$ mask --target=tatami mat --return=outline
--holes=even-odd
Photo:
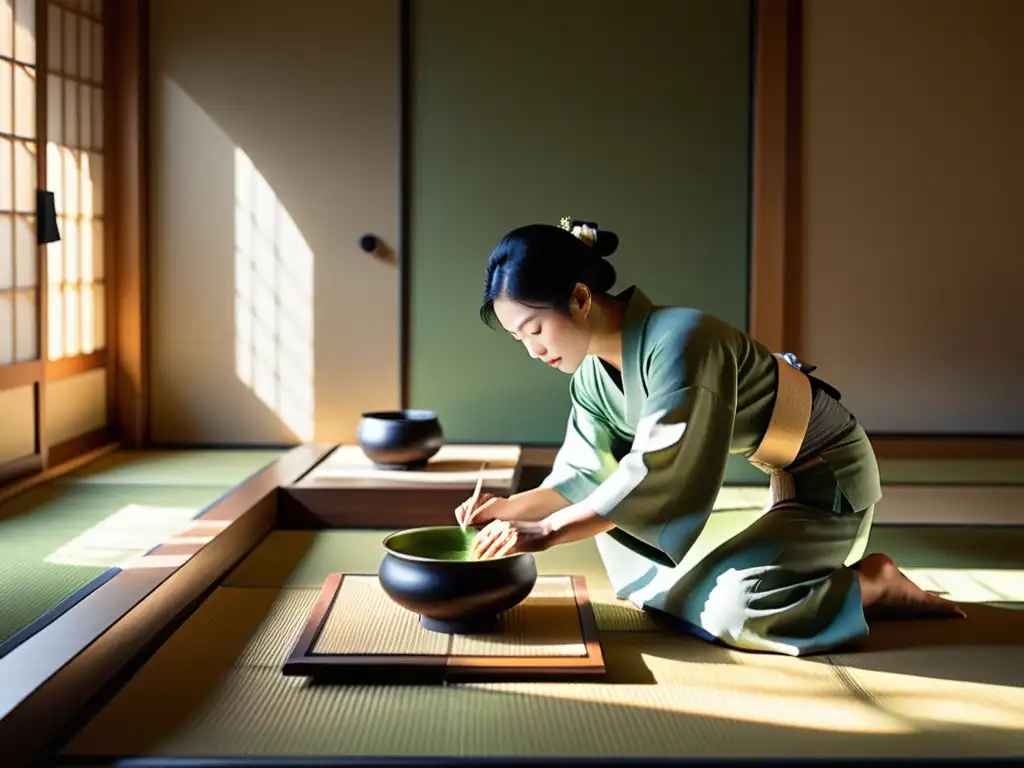
[[[521,603],[502,615],[500,631],[469,635],[452,635],[450,653],[454,656],[542,656],[585,657],[588,652],[575,602],[572,580],[566,576],[542,577],[538,578],[532,593]]]
[[[0,504],[0,645],[129,556],[145,552],[213,502],[280,455],[281,451],[147,451],[114,453],[61,478],[29,490]]]
[[[0,551],[0,647],[52,608],[105,573],[108,568],[97,566],[70,566],[49,564],[34,551],[17,552],[7,547]]]
[[[734,652],[683,635],[665,632],[604,632],[602,638],[609,674],[601,683],[485,684],[440,687],[315,685],[279,674],[279,666],[293,641],[283,625],[301,621],[315,591],[221,587],[66,747],[65,756],[290,756],[345,755],[500,756],[504,755],[643,756],[830,756],[835,754],[953,756],[1024,755],[1024,686],[1024,613],[978,606],[982,614],[961,622],[914,622],[909,632],[877,632],[865,652],[809,659]],[[974,667],[1001,681],[934,674],[973,646]],[[986,654],[978,650],[991,644],[1006,654]]]
[[[449,648],[449,638],[445,635],[425,630],[420,626],[417,615],[404,609],[385,595],[376,578],[370,576],[353,576],[344,578],[312,650],[313,654],[369,654],[426,655],[443,656]]]
[[[331,572],[355,572],[375,573],[384,554],[381,541],[390,531],[374,530],[329,531],[277,530],[270,533],[224,580],[224,586],[267,587],[319,587]]]
[[[33,489],[13,498],[0,506],[0,540],[65,540],[70,535],[76,535],[129,505],[140,505],[155,508],[189,508],[197,511],[233,488],[228,484],[212,486],[89,484],[52,483]]]
[[[65,476],[63,482],[133,485],[165,485],[210,486],[218,487],[235,486],[282,456],[283,450],[166,450],[120,451],[100,459]]]
[[[13,515],[0,522],[0,643],[8,639],[73,593],[129,556],[152,547],[153,535],[169,517],[188,519],[210,501],[211,489],[170,486],[149,486],[145,487],[64,485],[40,487],[9,501],[0,512]],[[135,518],[135,525],[123,525],[129,516]]]

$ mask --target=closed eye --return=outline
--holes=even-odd
[[[542,329],[539,325],[536,330],[530,331],[525,335],[534,336],[539,335]],[[521,337],[514,333],[510,332],[510,336],[517,341],[521,341]]]

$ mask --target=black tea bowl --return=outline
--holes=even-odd
[[[470,634],[492,631],[497,625],[500,614],[521,603],[534,588],[537,578],[535,559],[529,552],[485,560],[473,560],[470,551],[477,531],[471,528],[464,531],[457,525],[411,529],[392,533],[384,539],[385,555],[379,567],[378,576],[382,588],[395,603],[420,616],[421,625],[431,631],[452,634]]]
[[[369,412],[363,414],[357,429],[357,441],[361,449],[376,466],[387,469],[411,469],[423,466],[439,451],[444,442],[443,431],[436,413],[427,410],[405,409],[406,410]]]

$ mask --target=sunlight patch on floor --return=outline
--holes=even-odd
[[[903,572],[922,589],[938,592],[952,600],[960,602],[1024,602],[1024,570],[1005,569],[1001,570],[934,568],[903,568]]]
[[[150,550],[174,537],[178,533],[188,528],[199,510],[194,508],[160,507],[146,505],[130,504],[111,515],[65,544],[45,558],[45,562],[60,565],[115,567]]]

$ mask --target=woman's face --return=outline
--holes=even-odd
[[[571,318],[550,308],[540,309],[520,304],[503,296],[494,302],[495,313],[502,326],[515,339],[523,343],[531,357],[538,359],[567,374],[572,374],[580,366],[588,352],[591,340],[591,333],[586,317],[587,303],[581,309],[581,302],[575,298],[570,302]]]

